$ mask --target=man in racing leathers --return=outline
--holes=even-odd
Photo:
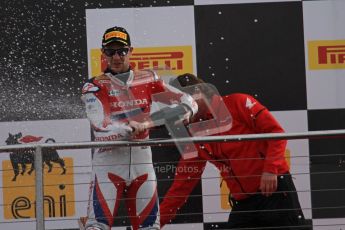
[[[108,66],[102,75],[92,78],[84,85],[82,98],[86,107],[86,113],[92,127],[96,141],[137,140],[149,139],[148,127],[142,124],[150,119],[151,104],[155,101],[171,106],[173,111],[176,107],[187,114],[195,114],[197,110],[197,105],[191,96],[180,91],[175,88],[165,84],[154,72],[146,70],[140,71],[134,71],[130,68],[129,59],[133,49],[131,45],[129,35],[123,27],[113,27],[106,30],[103,36],[102,47],[102,53],[106,59]],[[152,163],[151,147],[112,147],[98,149],[93,156],[93,180],[91,198],[93,202],[88,208],[88,218],[85,226],[86,230],[100,230],[111,229],[116,219],[118,209],[121,199],[125,200],[126,205],[133,229],[159,229],[160,227],[156,177]],[[162,97],[151,97],[155,94],[165,92]]]
[[[200,179],[206,165],[207,161],[215,165],[219,170],[231,193],[230,201],[232,205],[232,210],[229,217],[227,229],[239,228],[272,229],[301,229],[305,222],[293,181],[289,172],[289,167],[285,158],[286,140],[256,140],[258,141],[220,142],[197,145],[199,152],[199,156],[192,159],[181,159],[177,168],[182,169],[194,168],[192,171],[180,170],[175,174],[174,181],[160,205],[161,217],[161,227],[170,222],[175,216],[180,207],[185,203],[189,195]],[[182,87],[194,85],[192,87],[199,90],[192,94],[198,104],[198,112],[192,119],[191,125],[198,125],[200,120],[209,120],[216,115],[220,123],[225,111],[217,110],[219,103],[224,103],[232,118],[231,130],[223,131],[215,135],[231,135],[265,133],[283,133],[283,129],[267,109],[250,95],[237,93],[221,97],[212,93],[208,88],[203,87],[202,80],[191,74],[186,74],[178,77],[172,84]],[[206,98],[210,98],[209,107],[203,102],[201,94]],[[215,114],[211,114],[209,108],[216,108]]]

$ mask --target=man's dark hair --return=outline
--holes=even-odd
[[[192,93],[190,89],[188,90],[183,89],[186,87],[190,88],[188,86],[199,85],[195,87],[195,90],[199,90],[203,93],[208,97],[212,97],[213,93],[214,93],[211,87],[208,87],[204,81],[200,78],[190,73],[185,73],[183,74],[178,76],[169,83],[171,85],[183,91],[191,94]]]
[[[181,87],[185,87],[198,84],[205,83],[203,80],[190,73],[187,73],[180,75],[175,78],[170,84],[175,87],[181,89]]]

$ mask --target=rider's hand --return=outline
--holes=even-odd
[[[142,132],[143,132],[150,128],[150,123],[146,121],[144,122],[142,122],[130,121],[128,125],[132,128],[132,134],[133,136],[137,135]]]

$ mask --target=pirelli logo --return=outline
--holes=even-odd
[[[133,53],[133,55],[131,59],[131,66],[134,68],[140,69],[144,69],[151,68],[157,70],[182,70],[183,68],[183,62],[184,52],[180,51],[171,51],[169,52],[158,52],[144,53],[146,52],[138,53]]]
[[[345,68],[345,40],[324,40],[322,41],[309,41],[308,44],[309,70],[331,69],[341,69]]]
[[[110,32],[106,34],[105,35],[105,40],[115,37],[121,38],[125,40],[127,40],[127,34],[119,31],[113,31],[111,32]]]
[[[155,47],[135,48],[130,59],[130,62],[133,69],[151,69],[155,70],[158,74],[163,75],[166,73],[176,75],[181,74],[187,72],[193,72],[193,65],[192,46],[172,46],[170,47]],[[102,55],[100,49],[91,49],[91,68],[92,76],[96,76],[100,74],[106,67],[107,63],[105,59]]]

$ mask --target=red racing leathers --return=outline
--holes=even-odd
[[[127,209],[134,229],[159,229],[159,211],[155,172],[152,165],[151,147],[113,147],[111,148],[101,148],[96,151],[93,157],[93,185],[91,197],[92,203],[89,207],[86,227],[93,226],[109,230],[116,220],[120,200],[125,198]],[[133,138],[132,130],[128,125],[129,121],[143,122],[149,119],[151,106],[154,101],[168,105],[182,103],[194,113],[197,113],[197,105],[192,97],[166,84],[152,71],[131,71],[120,74],[113,74],[108,71],[98,77],[90,79],[84,86],[82,98],[85,104],[87,116],[91,123],[96,141],[128,140],[135,139],[148,139],[148,131],[143,131]],[[158,98],[152,96],[162,92],[166,93]]]
[[[286,140],[269,140],[267,141],[222,142],[220,142],[198,145],[199,153],[197,158],[185,160],[181,159],[177,167],[180,169],[192,168],[194,170],[180,170],[175,174],[175,178],[173,184],[166,194],[163,201],[160,206],[161,218],[161,227],[174,218],[178,209],[182,206],[200,179],[207,161],[215,165],[219,170],[227,185],[231,192],[232,197],[237,200],[243,199],[259,191],[261,174],[264,172],[279,174],[287,173],[289,169],[285,156]],[[261,104],[251,96],[244,94],[232,94],[224,97],[214,96],[212,100],[212,105],[216,106],[222,99],[232,116],[232,128],[225,132],[216,135],[234,135],[264,133],[280,133],[285,132],[268,110]],[[194,120],[201,118],[210,117],[210,114],[197,114]],[[221,117],[221,113],[216,115]]]

